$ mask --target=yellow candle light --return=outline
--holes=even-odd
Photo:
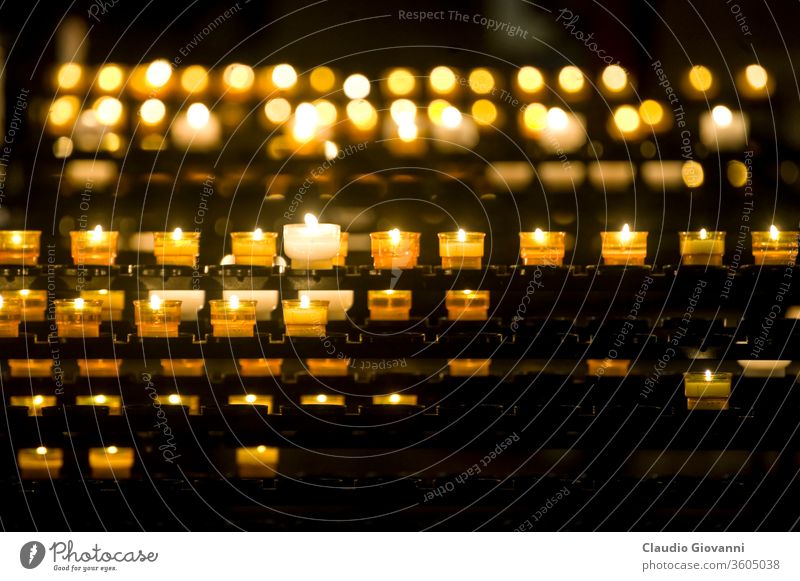
[[[333,261],[339,252],[341,243],[340,229],[339,225],[319,223],[316,217],[311,214],[306,214],[304,218],[305,224],[290,224],[284,225],[283,236],[284,249],[291,262],[293,269],[332,269]]]
[[[129,479],[134,462],[134,449],[129,447],[122,448],[112,445],[106,447],[90,448],[89,453],[89,463],[92,479]]]
[[[488,311],[490,304],[490,291],[480,291],[464,290],[462,291],[450,290],[446,294],[446,299],[445,303],[449,320],[476,321],[485,321],[488,316]]]
[[[160,360],[162,368],[162,374],[168,377],[202,377],[204,368],[204,359],[195,359],[165,358]],[[179,401],[172,403],[181,403]]]
[[[698,232],[679,232],[681,257],[683,265],[710,265],[721,266],[725,247],[725,232],[719,231],[712,231],[710,232],[703,228]]]
[[[76,265],[113,265],[117,254],[118,232],[114,231],[103,231],[102,226],[98,225],[92,230],[86,231],[70,231],[71,243],[71,251],[73,260]]]
[[[468,377],[472,376],[483,377],[488,377],[490,374],[491,359],[449,359],[448,364],[450,375],[456,377]]]
[[[373,405],[417,405],[418,401],[418,395],[411,395],[392,393],[392,394],[373,396],[372,401]]]
[[[79,375],[83,377],[119,377],[119,372],[123,359],[78,359]]]
[[[408,290],[397,290],[390,289],[386,290],[368,290],[368,300],[369,316],[371,320],[380,321],[408,321],[410,318],[410,311],[412,304],[412,291]]]
[[[278,234],[274,232],[264,232],[259,228],[252,232],[231,232],[232,254],[234,255],[236,264],[242,264],[252,266],[262,266],[271,267],[273,263],[274,258],[277,253],[276,242]]]
[[[318,377],[343,377],[348,375],[348,371],[350,359],[322,358],[317,359],[313,358],[306,360],[307,369],[311,375]]]
[[[317,394],[315,395],[301,395],[300,400],[301,405],[336,405],[341,406],[345,405],[345,395],[339,395]]]
[[[140,337],[177,337],[179,333],[179,325],[181,318],[181,307],[182,301],[176,300],[161,300],[158,295],[152,294],[149,300],[134,300],[135,322]]]
[[[648,232],[644,231],[640,232],[631,231],[629,226],[626,223],[619,232],[601,232],[603,261],[607,265],[644,265],[646,256],[646,243]]]
[[[246,393],[248,394],[230,395],[228,398],[228,405],[234,405],[267,406],[269,410],[272,410],[273,404],[273,400],[272,396],[264,395],[260,395],[252,393]]]
[[[40,245],[41,231],[0,231],[0,264],[9,265],[36,265],[40,252]]]
[[[279,457],[279,449],[276,447],[271,447],[261,445],[253,447],[241,447],[236,449],[236,473],[239,478],[265,478],[274,477],[277,472]]]
[[[241,377],[251,377],[280,376],[282,367],[283,359],[267,359],[261,358],[259,359],[239,359],[240,373]]]
[[[53,360],[50,358],[46,359],[8,359],[11,377],[35,377],[40,378],[51,377],[53,365]]]
[[[40,290],[21,289],[17,291],[2,291],[0,294],[4,299],[17,299],[21,301],[21,307],[22,319],[27,322],[40,322],[45,320],[45,310],[47,307],[47,291]]]
[[[586,359],[587,369],[587,374],[591,376],[600,377],[606,376],[613,377],[625,377],[629,372],[630,364],[630,360],[624,359]]]
[[[0,295],[0,337],[19,337],[19,326],[22,319],[22,301],[18,299],[6,298]]]
[[[108,407],[110,415],[121,415],[122,411],[122,400],[120,396],[115,396],[103,394],[94,394],[92,395],[80,395],[76,396],[75,401],[76,405],[87,406],[91,406]]]
[[[798,251],[798,240],[800,232],[790,231],[782,232],[773,224],[768,232],[752,231],[752,241],[753,253],[756,265],[785,265],[794,264]]]
[[[89,300],[97,300],[103,302],[102,311],[102,321],[121,321],[123,311],[125,307],[125,291],[117,290],[100,289],[98,290],[84,290],[80,291],[80,297]]]
[[[10,396],[10,405],[15,406],[28,407],[28,416],[42,416],[42,408],[47,407],[55,407],[58,399],[54,396],[33,395],[31,396]]]
[[[17,457],[17,464],[19,468],[22,479],[44,479],[46,480],[57,479],[60,471],[63,465],[63,449],[58,449],[48,448],[44,446],[40,446],[36,448],[26,448],[18,450]]]
[[[417,232],[405,232],[396,228],[386,232],[374,232],[370,234],[371,244],[371,253],[374,263],[374,269],[406,269],[416,267],[420,251],[420,240],[421,234]]]
[[[154,232],[154,251],[157,263],[161,265],[194,266],[196,264],[199,253],[200,232],[183,232],[181,228],[177,228],[171,232]]]
[[[520,232],[520,255],[524,265],[528,266],[532,265],[547,266],[562,266],[565,253],[565,232],[553,232],[543,231],[538,228],[531,232]]]
[[[198,395],[188,395],[175,393],[171,393],[161,397],[160,399],[162,404],[172,406],[182,406],[187,407],[190,415],[197,415],[200,411],[200,400]]]
[[[253,337],[256,320],[256,300],[240,300],[237,295],[232,295],[226,300],[210,300],[210,319],[214,335],[232,337]]]
[[[440,255],[442,260],[442,267],[446,269],[460,268],[465,269],[480,269],[484,250],[484,243],[485,233],[479,232],[468,232],[460,229],[456,232],[446,232],[438,234]]]
[[[688,372],[684,374],[684,385],[688,409],[706,409],[723,410],[728,408],[728,402],[731,392],[732,374],[727,372],[718,372],[712,373],[710,369],[703,372]]]
[[[321,337],[325,336],[328,317],[328,312],[329,301],[311,300],[306,295],[298,299],[282,300],[284,321],[286,329],[286,336],[293,337]]]
[[[55,318],[59,337],[99,337],[103,303],[99,301],[77,298],[75,299],[60,299],[55,301]]]
[[[340,232],[340,241],[339,250],[337,254],[332,261],[332,265],[338,267],[344,267],[345,265],[349,250],[349,232]]]

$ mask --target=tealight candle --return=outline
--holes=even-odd
[[[532,232],[520,232],[520,256],[524,265],[529,266],[533,265],[546,266],[562,266],[565,253],[565,232],[555,232],[543,231],[537,228]]]
[[[683,265],[708,265],[721,266],[725,247],[725,232],[719,231],[712,231],[710,232],[703,228],[698,232],[679,232],[681,257]]]
[[[712,373],[709,369],[702,372],[688,372],[684,374],[684,386],[688,409],[714,409],[718,410],[727,409],[731,390],[732,374],[727,372],[720,372]]]
[[[446,269],[460,268],[465,269],[480,269],[484,250],[484,243],[485,233],[479,232],[468,232],[460,229],[456,232],[446,232],[438,234],[440,255],[442,260],[442,267]]]
[[[270,411],[273,406],[273,400],[272,396],[266,395],[260,395],[252,393],[246,393],[248,394],[230,395],[228,398],[228,405],[237,405],[266,406]]]
[[[50,358],[46,359],[8,359],[11,377],[35,377],[40,378],[51,377],[53,366],[53,360]]]
[[[40,252],[40,245],[41,231],[0,231],[0,264],[9,265],[36,265]]]
[[[300,400],[300,405],[322,405],[341,406],[345,405],[345,395],[339,395],[317,394],[315,395],[301,395]]]
[[[122,411],[122,401],[121,396],[114,396],[102,394],[95,394],[93,395],[80,395],[76,396],[75,401],[76,405],[87,406],[97,406],[109,408],[109,415],[121,415]]]
[[[753,253],[756,265],[787,265],[795,262],[798,251],[798,237],[800,237],[800,232],[794,231],[780,232],[776,226],[772,225],[768,232],[752,231],[752,241]]]
[[[59,337],[99,337],[103,303],[99,301],[78,298],[74,299],[60,299],[55,301],[55,318]]]
[[[450,290],[446,292],[446,299],[445,304],[448,314],[448,320],[477,321],[485,321],[488,316],[488,311],[490,304],[490,291],[478,291],[466,290],[460,291]]]
[[[786,376],[786,368],[791,364],[791,360],[737,360],[738,364],[743,367],[743,376],[748,378],[755,377],[760,378],[767,377],[782,378]]]
[[[252,266],[262,266],[271,267],[273,263],[274,258],[277,253],[276,242],[278,234],[274,232],[264,232],[259,228],[252,232],[231,232],[231,244],[232,254],[234,255],[236,264],[242,264]]]
[[[118,232],[114,231],[103,231],[102,226],[98,225],[93,230],[85,231],[70,231],[71,243],[71,252],[73,260],[76,265],[113,265],[117,254]]]
[[[100,289],[98,290],[81,290],[80,297],[89,300],[98,300],[103,303],[102,310],[102,321],[121,321],[123,312],[125,305],[125,291],[117,290]]]
[[[22,302],[18,299],[5,298],[0,295],[0,337],[19,337],[19,328],[22,318]]]
[[[181,318],[181,301],[175,300],[161,300],[158,295],[152,294],[149,300],[134,300],[135,322],[139,337],[177,337],[179,333],[179,326]]]
[[[106,447],[90,448],[89,453],[89,463],[92,479],[113,479],[117,480],[130,478],[131,470],[134,463],[134,452],[133,448],[119,448],[113,445]]]
[[[319,377],[340,377],[347,376],[350,362],[349,359],[328,358],[306,359],[307,369],[311,375]]]
[[[161,265],[192,266],[196,264],[199,253],[200,232],[183,232],[181,228],[177,228],[171,232],[154,232],[154,251],[157,263]]]
[[[390,289],[386,290],[368,290],[368,299],[369,319],[377,321],[408,321],[410,318],[410,311],[412,304],[412,291],[408,290],[397,290]]]
[[[42,408],[47,407],[55,407],[58,399],[54,396],[32,395],[27,396],[10,396],[10,405],[17,406],[28,407],[28,416],[42,416]]]
[[[225,300],[210,300],[210,319],[214,336],[241,337],[253,337],[256,320],[256,301],[248,300],[240,300],[236,294]]]
[[[481,377],[488,377],[490,374],[491,359],[449,359],[448,365],[451,376],[458,377],[468,377],[472,376]]]
[[[349,232],[340,232],[340,241],[339,250],[336,256],[333,258],[332,265],[338,267],[344,267],[345,265],[349,250]]]
[[[305,214],[305,224],[292,224],[284,225],[283,234],[283,243],[286,254],[291,260],[291,268],[304,270],[317,269],[331,269],[333,265],[333,260],[339,252],[341,242],[340,237],[340,226],[333,224],[320,224],[312,214]]]
[[[326,332],[328,301],[312,300],[304,296],[299,299],[282,300],[284,319],[287,337],[324,337]]]
[[[204,363],[204,359],[195,359],[165,358],[160,360],[163,375],[169,377],[200,377],[203,375]],[[180,396],[173,396],[178,398],[177,401],[169,402],[175,404],[180,404]]]
[[[418,401],[418,395],[411,395],[392,393],[392,394],[372,396],[372,405],[417,405]]]
[[[54,449],[40,446],[36,448],[27,448],[19,449],[17,456],[17,464],[19,468],[22,479],[41,479],[48,480],[57,479],[60,471],[63,465],[63,449]]]
[[[118,377],[120,368],[123,361],[122,359],[78,359],[79,375],[85,377]]]
[[[630,360],[626,359],[586,359],[587,369],[587,374],[591,376],[600,377],[606,376],[613,377],[624,377],[628,375],[630,366]]]
[[[162,404],[173,406],[182,406],[187,407],[190,415],[197,415],[200,411],[200,400],[198,395],[184,395],[176,393],[173,393],[160,397]],[[202,360],[200,360],[200,361],[202,365]]]
[[[280,378],[283,359],[267,359],[262,358],[258,359],[238,359],[241,377],[253,377],[276,376]]]
[[[645,264],[646,252],[646,244],[648,232],[644,231],[640,232],[631,231],[627,223],[619,232],[601,232],[603,261],[607,265],[637,265],[641,266]]]
[[[261,445],[252,447],[240,447],[236,449],[235,460],[236,458],[236,473],[238,478],[265,478],[274,477],[277,473],[279,457],[279,448]]]
[[[17,291],[2,291],[0,294],[4,299],[19,299],[21,302],[22,319],[27,322],[41,322],[45,320],[45,310],[47,307],[47,291],[41,290],[21,289]]]
[[[406,232],[395,229],[384,232],[374,232],[370,234],[372,255],[375,269],[408,269],[416,266],[420,252],[420,240],[421,234],[417,232]]]

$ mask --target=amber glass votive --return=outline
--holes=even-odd
[[[273,400],[272,396],[252,393],[245,393],[247,394],[228,395],[228,405],[252,405],[267,406],[271,411],[273,406]]]
[[[71,252],[73,260],[76,265],[113,265],[117,254],[118,238],[119,233],[115,231],[104,231],[98,226],[94,230],[76,231],[70,232],[71,242]]]
[[[37,394],[38,395],[16,396],[10,396],[9,400],[11,406],[17,406],[28,407],[28,416],[42,416],[42,408],[56,406],[57,400],[56,396],[45,396]]]
[[[451,376],[458,377],[468,377],[472,376],[485,377],[489,376],[490,372],[491,359],[449,359],[448,365]]]
[[[117,290],[100,289],[98,290],[82,290],[80,293],[81,298],[92,300],[98,300],[103,303],[102,310],[102,321],[121,321],[123,311],[125,307],[125,291]]]
[[[484,250],[485,233],[479,232],[467,232],[460,230],[456,232],[446,232],[438,234],[440,255],[442,260],[442,267],[446,269],[480,269]]]
[[[646,244],[648,232],[640,232],[630,231],[626,223],[621,231],[615,232],[601,232],[602,246],[602,257],[606,265],[621,265],[644,266],[647,250]]]
[[[708,265],[721,266],[722,264],[725,247],[725,237],[726,233],[722,231],[710,231],[702,230],[695,232],[679,232],[681,260],[684,265]]]
[[[347,376],[350,362],[350,359],[328,358],[313,358],[306,360],[307,369],[311,375],[321,377],[340,377]]]
[[[154,252],[158,265],[195,266],[199,253],[200,232],[184,232],[179,228],[171,232],[154,232]]]
[[[204,368],[204,359],[164,358],[160,360],[162,368],[162,374],[166,376],[183,377],[202,377]]]
[[[315,394],[317,395],[306,394],[308,395],[301,395],[300,400],[301,405],[345,405],[345,396],[343,395]]]
[[[89,463],[92,479],[129,479],[134,462],[134,452],[133,448],[127,447],[122,448],[112,445],[106,447],[90,448],[89,453]]]
[[[279,448],[261,445],[252,447],[240,447],[236,449],[235,460],[236,458],[236,473],[239,478],[266,478],[274,476],[277,472],[279,457]]]
[[[277,252],[277,244],[276,242],[278,234],[274,232],[262,232],[259,228],[252,232],[231,232],[231,238],[232,254],[234,255],[236,264],[240,264],[252,266],[262,266],[271,267]]]
[[[37,263],[40,252],[40,245],[41,231],[34,231],[0,231],[0,264],[9,265],[20,265],[24,264],[33,265]]]
[[[565,244],[566,232],[555,232],[543,231],[538,229],[532,232],[520,232],[520,256],[525,266],[562,266],[565,254]]]
[[[182,301],[176,300],[161,300],[155,294],[148,300],[134,300],[135,322],[139,337],[177,337],[179,333],[179,325],[181,318],[181,307]]]
[[[731,393],[732,373],[726,372],[713,372],[707,370],[703,372],[688,372],[684,374],[684,388],[688,409],[701,409],[722,410],[728,408],[728,403]]]
[[[79,375],[85,377],[118,377],[120,368],[123,361],[122,359],[78,359]]]
[[[630,360],[626,359],[586,359],[587,369],[587,374],[591,376],[600,377],[606,376],[613,377],[624,377],[628,374],[630,365]]]
[[[349,232],[340,232],[340,239],[339,250],[337,254],[332,261],[332,265],[336,267],[344,267],[346,264],[346,259],[348,255],[349,249]]]
[[[416,266],[420,252],[420,242],[421,232],[406,232],[395,229],[384,232],[374,232],[370,234],[371,244],[371,253],[375,269],[408,269]]]
[[[19,337],[19,328],[22,318],[22,301],[18,299],[0,297],[0,337]]]
[[[280,376],[283,362],[283,359],[275,359],[256,358],[252,359],[238,359],[241,377],[253,377]]]
[[[60,299],[55,301],[55,318],[59,337],[99,337],[103,302],[78,298],[76,299]]]
[[[45,311],[47,307],[47,291],[41,290],[20,289],[16,291],[2,291],[0,294],[4,299],[19,299],[21,303],[22,320],[29,322],[40,322],[45,320]]]
[[[402,394],[396,393],[384,395],[377,395],[372,397],[372,405],[417,405],[419,396],[415,395]]]
[[[798,237],[800,237],[800,232],[794,231],[790,231],[780,232],[773,225],[770,230],[765,232],[757,231],[752,231],[752,246],[754,258],[757,265],[784,265],[793,264],[796,260],[798,249]]]
[[[452,320],[475,321],[483,321],[487,320],[490,303],[490,291],[479,291],[465,290],[461,291],[449,290],[446,294],[446,299],[445,304],[448,314],[448,319]]]
[[[410,318],[410,311],[412,304],[412,291],[408,290],[397,290],[390,289],[386,290],[368,290],[368,299],[369,319],[377,321],[408,321]]]
[[[328,316],[329,301],[317,300],[311,300],[306,297],[299,299],[282,300],[284,322],[287,336],[292,337],[321,337],[325,335]]]
[[[256,300],[240,300],[234,295],[225,300],[210,300],[210,319],[214,336],[243,337],[253,337],[256,320]]]
[[[50,358],[46,359],[8,359],[11,377],[50,377],[53,369],[53,360]]]
[[[100,393],[96,393],[92,395],[77,395],[75,399],[76,405],[87,406],[93,406],[108,407],[110,415],[121,415],[122,409],[122,400],[121,396],[108,395]]]
[[[58,478],[61,469],[63,465],[63,449],[51,448],[40,446],[36,448],[28,448],[20,449],[17,454],[17,462],[20,472],[20,476],[24,479],[44,479],[49,480]]]

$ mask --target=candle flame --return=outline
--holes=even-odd
[[[267,451],[267,447],[263,445],[259,445],[257,448],[257,452],[261,454],[263,454]]]
[[[318,220],[313,214],[309,213],[305,214],[304,219],[305,224],[309,227],[314,227],[318,225],[319,224]]]
[[[706,229],[704,228],[702,228],[699,233],[700,239],[704,240],[707,239],[708,234]]]
[[[302,295],[300,298],[300,307],[304,309],[306,309],[310,307],[310,297],[306,295]]]
[[[107,397],[106,396],[101,394],[102,395],[99,395],[95,396],[94,400],[96,404],[102,405],[102,404],[106,403],[107,399]]]
[[[707,381],[711,381],[712,379],[712,374],[710,370],[706,370],[705,373],[705,380]]]
[[[0,297],[0,308],[2,308],[4,304],[4,300],[1,294]]]
[[[180,395],[176,394],[172,394],[168,396],[168,402],[171,404],[176,405],[181,403],[181,399]]]
[[[534,237],[535,241],[540,243],[543,242],[545,237],[543,232],[540,228],[536,228],[534,232]]]
[[[327,401],[328,397],[324,394],[318,394],[316,398],[317,402],[322,403],[328,402]]]
[[[396,404],[400,402],[400,395],[395,393],[396,394],[391,394],[389,397],[389,402],[393,404]]]
[[[98,294],[103,295],[107,295],[109,291],[106,289],[100,289],[99,291],[98,289]]]
[[[256,397],[255,395],[251,394],[247,394],[245,397],[245,401],[248,403],[255,403],[257,398]]]
[[[779,232],[778,228],[774,225],[771,225],[769,230],[770,238],[770,239],[774,241],[778,240],[779,236]]]
[[[102,237],[103,230],[101,225],[96,225],[92,232],[91,231],[91,236],[93,240],[98,240]]]
[[[462,290],[463,294],[468,295],[472,294],[473,291],[469,290]]]
[[[150,308],[153,310],[157,310],[161,308],[161,304],[162,302],[159,296],[155,294],[153,294],[150,298]]]
[[[83,309],[85,305],[85,300],[82,298],[78,298],[74,300],[74,305],[76,309]]]
[[[19,292],[20,295],[24,297],[27,297],[30,293],[31,292],[30,289],[21,289]]]
[[[263,239],[263,232],[261,228],[256,228],[253,234],[253,240],[258,241],[264,240]]]
[[[36,448],[36,453],[39,455],[46,455],[48,450],[47,449],[47,448],[43,446],[40,446]]]
[[[466,233],[463,229],[459,229],[457,233],[457,240],[460,242],[465,242],[466,240]]]
[[[22,243],[22,236],[16,233],[12,235],[12,243],[17,245]]]
[[[399,244],[400,238],[400,233],[399,229],[395,228],[388,232],[388,234],[390,238],[392,244],[395,245]]]
[[[173,231],[172,236],[171,234],[173,240],[177,241],[182,239],[183,233],[182,229],[178,227]]]
[[[117,454],[118,452],[118,447],[113,445],[108,447],[107,446],[106,452],[111,455]]]
[[[621,242],[627,242],[629,241],[631,237],[631,232],[628,223],[624,224],[620,233],[620,238]]]
[[[389,289],[385,291],[385,294],[389,295],[393,295],[395,291],[393,289]]]
[[[234,310],[239,308],[240,304],[239,296],[235,295],[231,295],[229,298],[229,307]]]

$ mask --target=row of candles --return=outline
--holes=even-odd
[[[293,269],[307,270],[326,269],[344,265],[348,250],[348,234],[335,224],[319,223],[314,215],[306,214],[304,223],[283,226],[283,246]],[[407,269],[416,267],[420,251],[420,232],[394,230],[370,233],[373,266],[377,269]],[[461,230],[438,233],[441,264],[444,269],[480,269],[484,253],[485,233]],[[99,224],[95,229],[71,232],[72,257],[76,265],[113,265],[117,255],[118,231],[104,231]],[[626,223],[621,230],[601,232],[603,261],[608,265],[645,265],[648,232],[631,230]],[[753,254],[757,265],[782,265],[793,264],[797,255],[799,231],[780,231],[772,224],[769,231],[751,231]],[[537,230],[520,233],[520,256],[524,265],[561,266],[565,255],[566,232]],[[195,266],[199,256],[200,231],[184,232],[177,227],[173,232],[154,232],[154,252],[158,265]],[[231,232],[231,249],[235,264],[271,267],[277,254],[277,232],[263,232],[258,228],[253,232]],[[721,265],[725,248],[725,232],[701,230],[694,232],[679,232],[682,264],[691,265]],[[37,264],[40,250],[40,231],[0,231],[0,265]]]

